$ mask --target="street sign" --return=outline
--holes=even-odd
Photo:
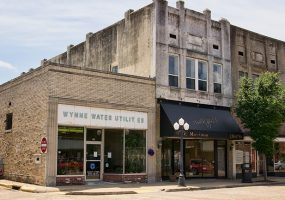
[[[40,148],[42,153],[47,153],[47,138],[45,137],[43,137],[41,141],[41,145]]]

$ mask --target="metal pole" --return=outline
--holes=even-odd
[[[180,131],[179,129],[180,137],[180,158],[179,156],[180,164],[180,172],[178,182],[178,186],[184,186],[184,187],[186,186],[185,183],[184,171],[183,156],[183,139],[184,129],[183,131],[182,126]]]

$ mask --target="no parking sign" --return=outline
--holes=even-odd
[[[40,148],[42,153],[47,153],[47,138],[45,137],[44,136],[41,140],[41,144]]]

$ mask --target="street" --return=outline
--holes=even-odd
[[[72,199],[76,200],[87,199],[121,200],[131,200],[135,199],[138,200],[155,199],[168,200],[173,199],[190,200],[205,200],[209,199],[218,200],[275,200],[285,200],[285,185],[275,185],[273,186],[257,186],[247,187],[229,188],[210,190],[189,191],[185,192],[157,192],[136,194],[120,195],[89,196],[74,196],[66,195],[63,193],[31,193],[23,192],[15,190],[10,190],[6,188],[0,187],[0,200],[9,200],[13,199],[30,200],[40,200],[44,199],[57,200],[63,200]]]

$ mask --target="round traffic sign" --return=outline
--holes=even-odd
[[[44,136],[41,140],[41,144],[40,148],[42,153],[46,153],[47,151],[47,138],[45,137]]]

